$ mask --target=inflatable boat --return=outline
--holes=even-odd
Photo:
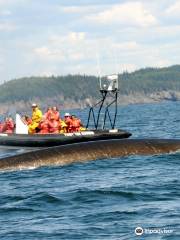
[[[80,132],[67,133],[59,134],[28,134],[28,127],[23,121],[20,115],[16,113],[16,125],[15,134],[0,133],[0,145],[6,146],[25,147],[46,147],[62,145],[75,143],[104,140],[121,139],[130,137],[132,133],[119,129],[115,128],[116,123],[117,111],[118,87],[118,75],[111,75],[113,76],[108,76],[106,84],[102,84],[100,79],[100,88],[101,100],[97,102],[94,106],[90,107],[89,112],[86,128],[87,130]],[[113,104],[115,108],[113,116],[112,108]],[[106,125],[109,119],[110,129]],[[93,127],[90,127],[90,122],[93,122]],[[105,117],[102,119],[102,115]],[[96,112],[95,107],[97,110]]]
[[[32,135],[26,134],[0,134],[0,145],[8,146],[27,147],[46,147],[62,145],[73,143],[87,142],[92,141],[105,140],[114,139],[118,139],[127,138],[131,136],[131,134],[125,131],[121,130],[96,130],[92,131],[87,131],[71,133],[57,134],[36,134]]]

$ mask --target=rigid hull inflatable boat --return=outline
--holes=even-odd
[[[12,146],[27,147],[46,147],[62,145],[73,143],[85,142],[103,140],[128,138],[131,134],[127,132],[122,130],[112,131],[113,130],[108,131],[104,130],[104,131],[99,130],[95,130],[93,131],[86,131],[73,133],[55,134],[36,134],[32,135],[26,134],[10,134],[12,135],[4,134],[0,134],[0,145]]]
[[[100,78],[100,89],[101,99],[94,105],[90,107],[86,127],[87,130],[80,132],[67,133],[59,134],[28,134],[28,126],[24,124],[19,114],[16,114],[16,130],[14,134],[0,134],[0,145],[23,147],[46,147],[62,145],[73,143],[77,143],[84,142],[104,140],[117,139],[121,139],[130,137],[132,133],[119,129],[115,128],[116,123],[117,111],[118,87],[118,75],[112,75],[107,77],[106,84],[102,84],[102,80]],[[107,127],[107,122],[108,122],[110,127]],[[114,111],[111,109],[114,105]],[[93,124],[90,126],[91,122]]]

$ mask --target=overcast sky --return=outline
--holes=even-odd
[[[0,82],[19,77],[37,75],[61,75],[79,73],[84,74],[109,74],[126,70],[131,71],[144,67],[162,67],[180,63],[180,0],[113,0],[5,0],[0,0]]]

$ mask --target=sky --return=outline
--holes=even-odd
[[[148,67],[161,67],[168,66],[180,63],[180,0],[75,0],[0,0],[0,82],[27,76],[43,76],[75,74],[102,75],[117,73],[127,71],[131,72],[138,69]]]

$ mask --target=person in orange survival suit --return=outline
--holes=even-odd
[[[52,112],[50,116],[49,117],[48,121],[49,125],[49,133],[56,134],[58,134],[60,130],[60,121],[58,120],[57,122],[56,118],[57,120],[57,116],[54,116],[56,115]]]
[[[72,115],[72,125],[71,129],[72,127],[72,132],[76,132],[80,131],[80,127],[82,126],[81,120],[74,115]]]
[[[52,113],[52,109],[53,108],[49,107],[48,108],[44,115],[45,119],[49,119]]]
[[[42,134],[48,134],[49,132],[49,119],[47,119],[44,115],[40,123],[39,124],[38,128],[41,130],[37,133]]]
[[[71,115],[69,113],[65,113],[64,117],[64,121],[66,125],[66,131],[67,133],[71,133],[72,132],[72,128],[73,124]]]
[[[15,124],[12,118],[11,117],[7,117],[9,118],[6,118],[5,122],[4,122],[2,131],[5,133],[6,133],[10,134],[14,132],[15,126]]]
[[[60,130],[60,125],[59,121],[53,120],[55,119],[51,119],[48,121],[49,127],[49,133],[54,134],[58,134]]]
[[[56,106],[52,107],[52,112],[54,120],[59,121],[60,121],[60,114]]]

